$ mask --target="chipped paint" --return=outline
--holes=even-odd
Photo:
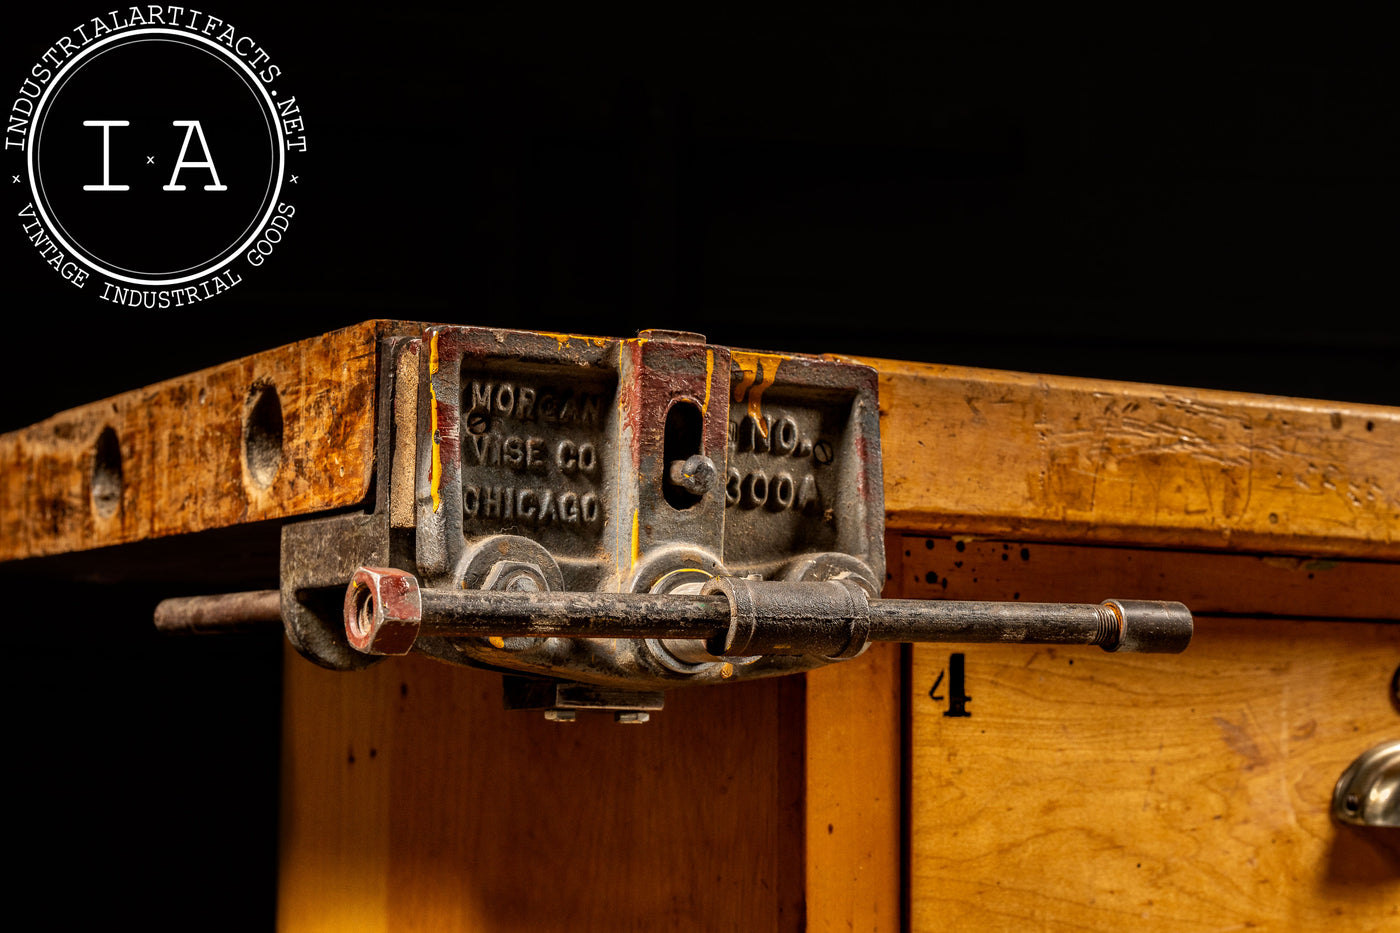
[[[706,350],[706,365],[705,388],[704,400],[701,406],[702,414],[707,414],[711,395],[711,386],[713,374],[714,362],[714,355],[713,350]]]
[[[613,342],[612,338],[597,337],[563,333],[538,331],[538,335],[556,340],[561,350],[566,349],[570,341],[577,340],[603,349]]]
[[[731,357],[740,368],[743,377],[734,390],[733,400],[737,403],[747,399],[749,416],[753,418],[756,426],[762,436],[766,438],[768,429],[761,412],[761,396],[776,380],[780,363],[792,357],[783,355],[731,351]]]
[[[629,571],[634,570],[639,559],[639,510],[635,509],[633,511],[630,554],[631,560],[631,564]]]
[[[743,377],[733,390],[733,399],[735,403],[742,402],[749,388],[754,382],[757,375],[757,362],[755,354],[745,354],[732,351],[731,358],[740,368]]]
[[[430,382],[429,386],[430,396],[430,435],[432,439],[432,450],[430,480],[430,488],[434,514],[439,511],[441,506],[441,488],[442,469],[441,446],[438,431],[438,405],[434,386]],[[436,366],[436,334],[432,342],[431,365]]]

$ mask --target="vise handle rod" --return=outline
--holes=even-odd
[[[871,641],[1097,645],[1108,651],[1178,653],[1188,646],[1194,626],[1189,608],[1178,602],[1111,599],[1099,604],[895,599],[871,599],[855,580],[837,579],[821,582],[758,581],[735,577],[714,577],[698,595],[564,591],[527,592],[420,588],[413,574],[389,568],[361,568],[348,589],[345,602],[347,636],[360,650],[375,654],[404,654],[420,634],[441,637],[529,637],[673,639],[700,641],[715,658],[772,654],[816,654],[834,659],[855,656]],[[156,627],[167,632],[232,631],[280,622],[276,591],[169,599],[157,606]]]

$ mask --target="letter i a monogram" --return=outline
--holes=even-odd
[[[83,126],[102,126],[103,142],[103,180],[101,185],[83,185],[83,191],[129,191],[129,185],[111,185],[110,180],[110,131],[113,126],[125,127],[130,125],[128,120],[84,120]]]
[[[186,167],[195,168],[208,168],[214,184],[204,186],[205,191],[226,191],[227,187],[221,184],[201,126],[199,121],[175,120],[172,125],[186,127],[186,133],[170,182],[162,188],[166,191],[181,191],[186,190],[184,185],[177,184],[178,176],[181,169]],[[186,162],[185,157],[191,138],[194,133],[198,135],[199,143],[204,154],[204,162]]]
[[[228,191],[227,187],[221,183],[200,122],[196,120],[174,120],[171,125],[187,128],[169,183],[161,188],[165,191],[186,191],[186,186],[178,183],[180,171],[186,168],[207,168],[214,183],[203,185],[205,191]],[[129,127],[131,122],[123,120],[84,120],[83,126],[101,126],[103,134],[103,179],[101,185],[83,185],[83,191],[129,191],[130,185],[115,185],[111,183],[110,159],[111,149],[111,127]],[[187,161],[186,157],[191,138],[197,135],[204,161]]]

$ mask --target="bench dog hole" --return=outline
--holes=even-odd
[[[279,470],[282,457],[283,433],[283,414],[276,387],[270,383],[256,383],[251,387],[245,408],[244,425],[244,452],[248,474],[256,485],[263,488],[271,486]]]
[[[93,506],[98,516],[108,518],[115,514],[121,505],[122,493],[122,459],[119,439],[114,429],[107,425],[100,433],[94,446],[91,486]]]

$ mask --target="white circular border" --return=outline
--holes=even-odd
[[[275,103],[257,75],[245,62],[212,40],[185,31],[160,28],[143,28],[119,33],[95,43],[82,51],[56,73],[37,102],[31,120],[35,126],[53,88],[62,83],[58,80],[85,56],[105,45],[140,35],[163,35],[192,39],[213,49],[242,68],[260,92],[272,116],[277,136],[277,178],[266,212],[254,226],[253,233],[224,259],[193,274],[177,278],[161,279],[139,279],[117,273],[94,263],[80,250],[73,247],[58,234],[58,227],[44,210],[41,197],[34,189],[34,146],[32,140],[26,154],[26,164],[37,213],[47,226],[50,237],[91,270],[116,280],[139,286],[155,286],[178,285],[201,279],[231,263],[258,238],[276,208],[284,180],[286,160],[285,136]]]
[[[216,268],[212,258],[161,273],[142,273],[113,263],[103,269],[108,274],[126,273],[149,280],[173,281],[191,269]],[[208,56],[243,82],[252,96],[257,97],[245,75],[236,72],[233,62],[226,56],[191,44],[185,48]],[[80,69],[95,64],[99,57],[117,50],[118,45],[95,50],[85,62],[72,62],[72,70],[64,65],[64,76],[70,80]],[[275,133],[278,120],[275,114],[263,112],[262,116],[266,125],[270,151],[276,153],[278,142]],[[36,185],[43,176],[42,172],[31,172],[30,190],[42,207],[48,199],[47,185],[41,201]],[[78,242],[55,214],[51,219],[51,227],[74,244]],[[275,203],[277,192],[274,183],[274,174],[270,165],[263,200],[271,196]],[[242,248],[231,243],[219,249],[214,256],[236,256]],[[54,85],[55,89],[49,102],[57,105],[57,98],[69,87],[65,81]],[[256,231],[262,228],[266,220],[265,214],[261,220],[256,218],[245,225],[245,231]],[[167,42],[174,45],[181,44],[174,40],[163,38],[155,39],[146,37],[130,43],[135,46],[145,42]],[[31,131],[31,140],[42,140],[42,126],[34,125],[38,132]],[[105,263],[95,250],[80,246],[83,251]],[[42,125],[47,126],[47,116],[42,119]],[[280,156],[274,155],[273,163],[277,162]]]

